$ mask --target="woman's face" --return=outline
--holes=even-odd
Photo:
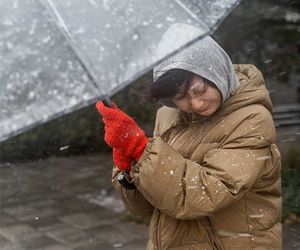
[[[222,100],[220,92],[215,88],[208,84],[204,82],[202,78],[196,75],[195,75],[192,80],[191,84],[185,95],[183,95],[184,89],[184,84],[180,87],[178,92],[172,99],[176,106],[181,110],[188,113],[194,113],[198,114],[202,116],[209,116],[216,112],[221,105]]]

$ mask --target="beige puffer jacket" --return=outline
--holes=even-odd
[[[138,190],[127,190],[121,187],[116,178],[119,172],[115,167],[113,171],[113,185],[122,198],[127,207],[134,212],[151,216],[150,233],[150,238],[147,249],[240,249],[244,250],[251,249],[282,249],[281,234],[281,194],[280,177],[281,167],[280,154],[275,144],[275,130],[271,113],[272,105],[261,74],[253,65],[235,65],[236,74],[241,84],[235,93],[224,103],[219,111],[211,117],[205,118],[196,115],[188,116],[173,108],[162,107],[158,110],[154,136],[149,142],[142,157],[137,164],[133,166],[130,175]]]

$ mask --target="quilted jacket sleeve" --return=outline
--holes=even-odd
[[[114,167],[112,175],[112,183],[116,191],[120,196],[124,204],[128,210],[134,213],[144,216],[151,216],[153,211],[153,207],[145,198],[139,191],[138,189],[134,190],[130,190],[123,188],[120,184],[117,179],[118,174],[121,172],[118,168]]]
[[[159,137],[151,139],[141,159],[133,168],[131,173],[133,180],[139,191],[152,205],[168,215],[179,219],[193,219],[210,214],[231,204],[241,198],[254,184],[263,170],[266,162],[270,157],[270,145],[275,141],[275,131],[262,128],[273,128],[273,121],[270,113],[262,114],[258,112],[257,114],[252,114],[242,121],[239,125],[220,147],[207,152],[201,165],[197,163],[185,158]],[[250,124],[252,129],[246,129]]]

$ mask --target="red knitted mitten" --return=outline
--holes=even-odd
[[[106,107],[102,101],[98,101],[96,105],[99,112],[103,117],[103,121],[105,125],[105,140],[107,144],[119,150],[125,155],[138,161],[143,153],[147,143],[148,143],[148,139],[145,135],[144,131],[140,128],[132,118],[118,108],[114,103],[112,107]]]
[[[132,159],[128,156],[124,155],[122,152],[115,148],[113,148],[113,158],[115,166],[116,166],[121,170],[126,171],[130,171],[131,169],[131,165]]]

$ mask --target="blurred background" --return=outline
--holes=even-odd
[[[212,35],[217,41],[228,53],[235,64],[255,64],[262,72],[274,106],[273,116],[277,132],[277,142],[282,155],[282,165],[283,215],[282,221],[286,224],[295,224],[300,223],[300,2],[291,0],[251,0],[242,2],[226,19]],[[1,143],[1,161],[2,167],[15,165],[20,168],[31,162],[47,163],[52,164],[59,159],[77,159],[75,162],[84,164],[94,157],[102,157],[101,161],[111,162],[110,148],[105,145],[103,138],[103,125],[94,105],[85,108],[51,121]],[[160,105],[147,102],[143,97],[148,85],[152,80],[152,72],[150,71],[112,97],[112,101],[137,120],[140,126],[147,132],[148,136],[152,135],[156,110]],[[108,166],[105,175],[109,180],[110,170]],[[16,169],[14,177],[23,178]],[[139,221],[133,217],[127,216],[132,220]],[[101,179],[95,181],[100,183]]]

